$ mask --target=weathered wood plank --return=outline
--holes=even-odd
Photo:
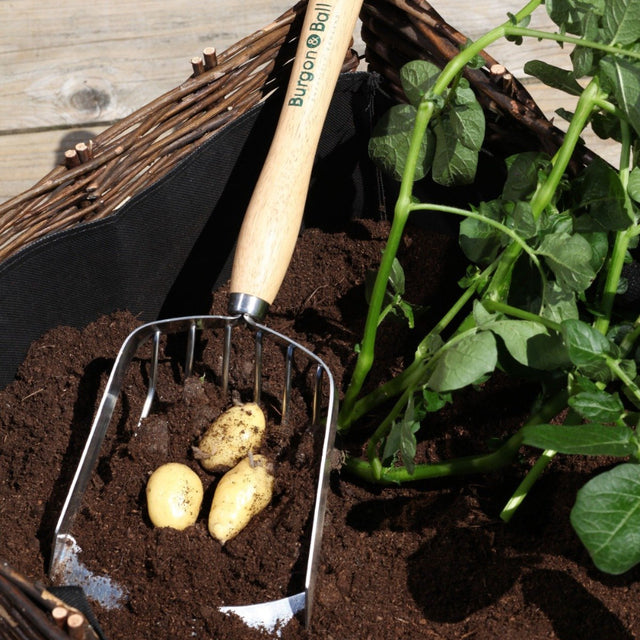
[[[12,2],[0,2],[0,72],[2,87],[0,94],[0,202],[26,189],[51,169],[67,146],[65,138],[87,139],[78,129],[96,132],[177,85],[191,73],[190,59],[209,45],[221,50],[269,23],[293,4],[293,0],[210,0],[203,2],[141,0],[135,3],[122,0],[70,0],[54,5],[36,0],[16,0]],[[507,12],[520,9],[520,0],[497,2],[490,0],[433,0],[434,5],[450,23],[473,39],[506,19]],[[508,43],[500,43],[490,47],[490,52],[520,78],[525,59],[542,57],[555,64],[568,67],[567,52],[553,43],[536,43],[534,57],[531,47],[516,47]],[[558,105],[556,94],[534,82],[530,85],[531,91],[543,108],[552,112]],[[596,140],[595,145],[599,152],[615,159],[615,149]],[[541,10],[532,27],[549,24]],[[562,96],[563,106],[571,103]]]
[[[63,131],[55,129],[33,132],[26,132],[19,135],[0,137],[0,202],[7,200],[29,188],[55,166],[62,162],[64,152],[79,142],[85,142],[96,135],[103,127],[91,127]]]
[[[179,0],[168,2],[95,0],[89,3],[78,0],[59,2],[52,11],[52,5],[35,0],[20,0],[12,3],[0,2],[0,24],[7,26],[0,35],[0,66],[3,78],[3,89],[0,93],[0,131],[107,122],[120,118],[174,86],[191,73],[190,58],[201,53],[203,47],[214,46],[221,50],[274,19],[292,4],[286,0],[217,0],[196,3]]]
[[[89,129],[95,133],[112,122],[121,118],[177,85],[191,74],[190,59],[210,45],[222,50],[272,21],[293,4],[290,0],[210,0],[203,2],[140,0],[134,3],[123,0],[66,0],[55,5],[34,0],[18,0],[0,3],[0,76],[2,80],[0,95],[0,202],[28,188],[55,165],[65,138],[78,128]]]

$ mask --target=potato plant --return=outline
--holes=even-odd
[[[366,436],[366,457],[348,457],[344,467],[355,475],[375,483],[398,483],[451,475],[493,471],[512,462],[524,445],[540,450],[540,456],[500,515],[508,520],[555,454],[614,456],[621,462],[587,482],[577,496],[570,520],[597,567],[612,574],[623,573],[640,561],[640,438],[637,431],[640,414],[640,384],[638,376],[640,315],[623,312],[615,300],[627,288],[623,265],[632,262],[640,230],[640,0],[531,0],[517,13],[465,48],[441,70],[426,61],[413,61],[402,69],[401,78],[409,104],[395,106],[381,121],[369,144],[372,157],[401,181],[388,241],[370,296],[367,322],[359,345],[357,362],[340,410],[339,432],[346,435],[357,422],[360,430],[386,407],[391,408]],[[506,159],[506,177],[500,197],[466,209],[417,201],[414,183],[428,174],[437,183],[450,186],[473,182],[485,128],[484,114],[462,72],[466,65],[477,65],[479,51],[502,37],[518,44],[545,39],[572,46],[572,70],[559,69],[543,61],[530,61],[524,70],[549,85],[578,97],[574,113],[558,112],[569,121],[563,143],[552,157],[528,151]],[[396,254],[410,214],[427,216],[439,212],[460,218],[459,243],[469,263],[458,300],[417,343],[414,360],[406,369],[374,390],[362,392],[374,359],[377,333],[392,309],[411,317],[401,298],[401,273]],[[419,463],[415,460],[418,430],[428,430],[429,414],[451,401],[453,391],[483,382],[497,369],[539,381],[539,396],[526,423],[497,449],[466,458]],[[620,143],[617,169],[597,157],[575,179],[567,179],[568,165],[587,125],[600,136]],[[528,27],[532,13],[546,10],[556,27],[543,32]]]

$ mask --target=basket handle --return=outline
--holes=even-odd
[[[235,254],[231,279],[229,311],[233,315],[246,313],[260,320],[278,292],[292,256],[300,228],[317,146],[337,80],[354,31],[362,0],[309,0],[283,106],[271,146],[244,218]]]

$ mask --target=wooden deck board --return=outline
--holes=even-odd
[[[0,202],[28,188],[55,165],[70,141],[86,139],[86,131],[93,134],[177,85],[191,73],[190,59],[209,45],[221,50],[269,23],[293,4],[290,0],[211,0],[204,2],[138,0],[135,4],[124,0],[64,0],[54,5],[36,0],[0,2],[0,76],[2,80],[0,95]],[[520,1],[458,0],[434,0],[433,4],[450,23],[473,39],[520,7]],[[567,51],[549,42],[536,45],[534,56],[530,47],[515,47],[508,43],[495,44],[489,51],[520,78],[524,62],[531,57],[541,57],[558,65],[567,66]],[[552,110],[559,105],[555,94],[533,82],[528,87],[544,109]],[[615,162],[616,148],[588,139],[600,152]],[[542,13],[535,27],[547,21]],[[362,46],[356,37],[356,49]],[[563,106],[572,104],[564,98]]]

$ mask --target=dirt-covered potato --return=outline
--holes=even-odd
[[[148,513],[152,523],[157,527],[169,527],[180,530],[187,528],[196,522],[200,509],[203,497],[203,485],[198,475],[186,465],[180,463],[172,462],[161,465],[153,472],[146,485],[146,494]]]
[[[242,460],[222,477],[216,487],[208,520],[208,528],[211,535],[223,544],[234,537],[243,530],[254,516],[260,512],[271,502],[274,480],[272,473],[272,466],[265,456],[259,455],[253,455]]]
[[[265,416],[259,405],[255,403],[247,403],[232,407],[219,416],[208,428],[201,438],[196,449],[196,455],[205,471],[219,471],[231,468],[251,452],[255,452],[259,449],[265,430]]]

